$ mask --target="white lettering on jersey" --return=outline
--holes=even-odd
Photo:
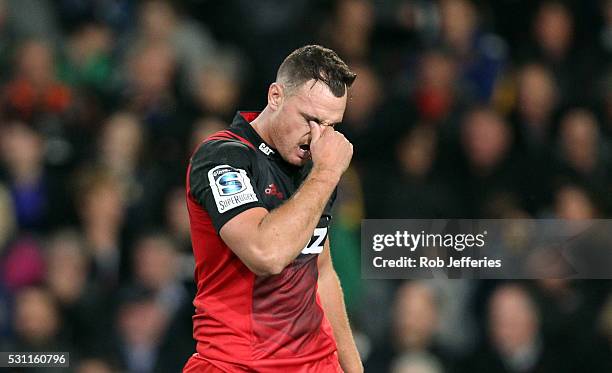
[[[319,254],[323,251],[325,239],[326,239],[328,231],[327,227],[322,228],[315,228],[313,235],[309,243],[301,252],[303,254]]]
[[[259,146],[259,150],[263,152],[264,154],[269,155],[275,152],[264,143],[261,143]]]

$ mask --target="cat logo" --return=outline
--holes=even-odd
[[[259,150],[263,152],[264,154],[269,155],[274,153],[274,151],[264,143],[262,142],[259,146]]]

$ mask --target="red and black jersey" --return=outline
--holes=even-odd
[[[294,194],[309,173],[311,166],[297,167],[286,163],[274,149],[265,143],[249,123],[259,114],[252,112],[242,112],[237,114],[230,128],[216,133],[204,141],[196,150],[191,159],[187,177],[187,200],[190,218],[193,249],[196,263],[195,276],[197,283],[197,294],[195,298],[194,335],[199,355],[227,371],[255,369],[260,372],[288,369],[321,359],[335,351],[336,347],[331,328],[323,312],[317,293],[318,268],[317,263],[318,254],[322,251],[331,217],[331,207],[334,198],[330,199],[309,242],[298,257],[278,275],[260,277],[251,272],[221,239],[218,232],[232,218],[250,208],[261,207],[271,210],[277,207]]]

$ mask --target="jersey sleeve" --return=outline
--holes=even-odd
[[[256,173],[254,158],[255,154],[244,144],[234,140],[222,141],[217,140],[201,145],[192,157],[189,178],[189,191],[191,195],[208,213],[217,232],[221,229],[224,224],[239,214],[251,208],[264,207],[261,197],[255,187]]]

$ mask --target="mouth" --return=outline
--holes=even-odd
[[[299,157],[303,159],[309,159],[310,157],[310,145],[308,144],[300,144],[299,147]]]

